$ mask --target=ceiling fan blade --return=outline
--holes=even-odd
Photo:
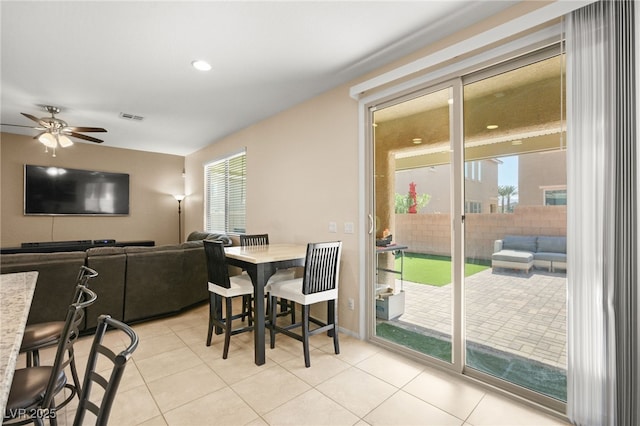
[[[44,127],[47,128],[49,127],[49,124],[46,122],[32,115],[25,113],[20,113],[24,116],[34,121]]]
[[[9,126],[18,127],[29,128],[39,130],[44,130],[44,128],[40,127],[36,127],[24,125],[20,125],[4,123],[0,123],[0,126]]]
[[[66,132],[65,130],[64,134],[81,139],[97,143],[103,143],[103,140],[102,140],[75,132]]]
[[[107,130],[103,128],[95,127],[78,127],[68,126],[64,128],[64,131],[77,132],[107,132]]]

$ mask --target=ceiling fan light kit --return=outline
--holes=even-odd
[[[73,145],[73,141],[69,137],[73,137],[96,143],[102,143],[102,140],[89,136],[85,135],[79,132],[107,132],[105,128],[91,127],[78,127],[70,126],[64,121],[54,116],[60,112],[60,108],[53,106],[43,105],[45,111],[51,114],[51,117],[38,118],[30,114],[24,113],[20,113],[24,116],[37,123],[39,125],[31,128],[43,132],[33,137],[42,143],[46,148],[45,152],[48,152],[48,148],[52,148],[54,158],[56,155],[55,150],[58,146],[65,148]],[[22,127],[28,127],[28,126],[8,124],[2,124],[2,125]]]

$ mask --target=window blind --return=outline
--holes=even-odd
[[[209,232],[244,233],[246,228],[245,224],[246,208],[246,151],[241,152],[205,165],[205,230]]]

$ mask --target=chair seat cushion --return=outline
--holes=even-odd
[[[295,279],[295,269],[281,269],[276,271],[276,273],[270,277],[265,288],[265,294],[270,290],[272,284]]]
[[[208,281],[208,287],[209,291],[224,297],[233,297],[243,295],[253,294],[253,285],[250,277],[246,274],[242,274],[229,277],[230,281],[230,288],[226,288],[220,285]]]
[[[20,352],[29,352],[38,349],[56,344],[62,334],[65,325],[64,321],[56,321],[52,322],[49,322],[33,324],[26,326],[23,337]]]
[[[298,278],[296,279],[274,283],[270,286],[269,293],[272,296],[289,300],[304,305],[309,305],[324,301],[337,299],[338,293],[337,289],[330,290],[306,295],[302,293],[302,288],[303,278]]]
[[[50,377],[52,372],[52,366],[41,366],[18,369],[14,372],[14,375],[6,406],[7,412],[11,411],[15,412],[17,409],[30,407],[42,400]],[[66,376],[62,370],[56,380],[55,393],[59,392],[63,388],[66,383]]]

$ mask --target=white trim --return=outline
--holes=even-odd
[[[505,23],[465,40],[373,78],[350,87],[350,96],[355,99],[359,99],[364,93],[433,66],[436,66],[457,57],[500,41],[506,38],[530,29],[560,17],[574,10],[595,2],[597,0],[558,0],[558,1]],[[502,46],[510,51],[514,50],[510,42]],[[485,53],[461,62],[462,63],[473,60],[477,60],[478,56],[487,56]],[[545,34],[545,29],[534,34],[540,35]],[[560,27],[556,25],[551,28]],[[428,79],[433,80],[434,76]]]
[[[236,150],[231,151],[227,154],[221,155],[213,159],[209,160],[203,162],[202,165],[204,168],[211,165],[211,164],[230,159],[243,154],[247,155],[247,151],[246,147],[243,147]]]

